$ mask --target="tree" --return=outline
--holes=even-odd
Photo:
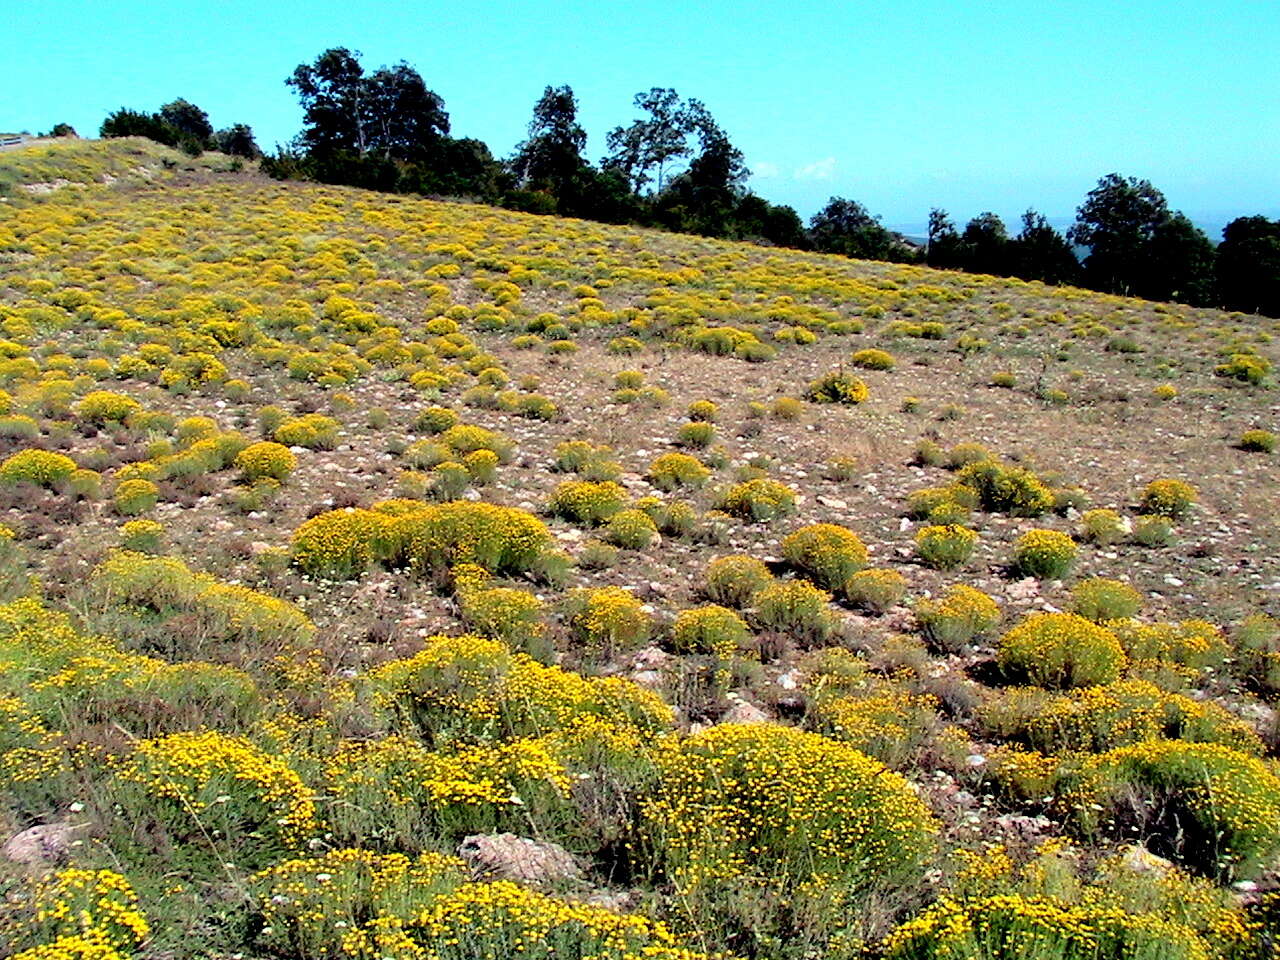
[[[547,87],[534,106],[526,140],[519,145],[511,162],[512,171],[522,189],[549,193],[561,203],[561,208],[572,207],[580,192],[584,173],[588,166],[581,155],[586,143],[586,132],[577,121],[577,101],[570,86]]]
[[[1224,228],[1222,241],[1217,248],[1216,277],[1220,302],[1228,309],[1257,313],[1280,318],[1280,220],[1274,221],[1262,216],[1238,217]]]
[[[649,114],[647,118],[635,120],[626,128],[619,126],[608,134],[607,143],[610,154],[601,162],[604,169],[616,169],[624,175],[635,193],[640,194],[654,178],[649,172],[656,168],[656,192],[661,194],[665,184],[666,164],[692,154],[687,137],[694,132],[697,121],[706,115],[705,108],[697,101],[682,103],[674,89],[653,87],[646,93],[636,93],[633,105]]]
[[[896,242],[893,234],[881,225],[878,218],[871,215],[863,205],[856,201],[833,196],[824,208],[810,219],[809,231],[815,249],[823,252],[836,253],[855,258],[887,260],[892,259]]]
[[[1155,228],[1148,249],[1148,267],[1138,292],[1148,299],[1173,300],[1198,306],[1212,305],[1215,297],[1214,280],[1215,250],[1208,237],[1181,212],[1173,212]]]
[[[960,246],[965,269],[972,272],[996,275],[1007,275],[1009,266],[1008,249],[1009,240],[1005,224],[997,214],[987,211],[971,219],[960,238]]]
[[[1071,245],[1062,234],[1049,225],[1045,217],[1029,208],[1022,216],[1020,234],[1010,242],[1009,259],[1011,273],[1020,278],[1054,284],[1066,284],[1078,282],[1080,275],[1080,264]]]
[[[180,141],[189,141],[203,148],[209,144],[214,132],[206,112],[194,104],[182,98],[178,98],[171,102],[163,105],[158,112],[159,119],[177,131]]]
[[[64,122],[61,122],[54,125],[50,131],[42,136],[51,138],[66,137],[74,138],[78,136],[77,132],[73,126]]]
[[[960,269],[963,265],[963,259],[960,247],[960,239],[955,227],[946,211],[939,208],[932,208],[929,217],[926,253],[926,261],[929,266],[945,269]]]
[[[256,159],[262,155],[254,137],[251,127],[245,124],[235,124],[230,127],[217,131],[211,139],[217,151],[231,155],[252,159]]]
[[[691,119],[700,141],[700,150],[686,170],[671,180],[667,188],[657,199],[659,218],[668,226],[674,229],[710,236],[726,236],[731,232],[735,213],[746,192],[745,183],[750,174],[741,151],[732,145],[724,131],[717,125],[702,105],[694,101]]]
[[[157,114],[146,113],[123,107],[107,115],[100,127],[99,135],[104,138],[140,136],[168,146],[175,146],[178,141],[178,131],[161,119]]]
[[[442,99],[428,88],[417,71],[404,62],[366,74],[358,59],[360,55],[345,48],[332,48],[320,54],[312,64],[300,64],[285,82],[294,89],[304,110],[304,129],[300,137],[303,148],[312,156],[328,159],[351,153],[359,160],[375,154],[384,161],[413,159],[429,152],[449,131],[449,119]]]
[[[1115,172],[1102,177],[1077,212],[1077,220],[1068,233],[1069,239],[1089,249],[1084,265],[1085,282],[1091,287],[1105,292],[1126,294],[1141,286],[1147,270],[1150,244],[1157,228],[1170,216],[1165,198],[1149,181],[1122,177]]]

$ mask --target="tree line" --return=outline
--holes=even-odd
[[[846,255],[1083,286],[1105,292],[1280,316],[1280,223],[1257,215],[1231,221],[1217,246],[1149,182],[1112,173],[1102,177],[1078,209],[1075,223],[1063,234],[1036,211],[1028,209],[1015,236],[994,213],[981,213],[959,230],[944,209],[931,210],[926,242],[918,243],[888,229],[859,202],[835,196],[805,224],[792,207],[771,203],[750,191],[745,157],[701,101],[658,87],[634,95],[635,118],[607,133],[606,154],[593,164],[585,155],[587,134],[578,120],[578,101],[570,86],[547,86],[533,107],[525,138],[508,158],[496,158],[482,140],[454,136],[444,102],[405,61],[367,72],[356,53],[338,46],[295,68],[285,82],[303,106],[303,130],[291,142],[263,155],[245,123],[215,131],[204,111],[182,98],[149,113],[122,108],[108,116],[100,131],[103,137],[140,135],[194,153],[208,148],[260,160],[263,171],[279,179],[305,179],[385,191],[465,198],[533,213],[553,214]]]

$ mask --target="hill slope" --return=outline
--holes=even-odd
[[[690,947],[764,956],[847,955],[876,942],[945,887],[977,913],[986,894],[1051,895],[1062,911],[1090,898],[1035,884],[1059,833],[1081,845],[1069,868],[1120,911],[1143,912],[1105,857],[1134,838],[1211,880],[1168,874],[1171,888],[1235,909],[1213,882],[1273,877],[1280,841],[1261,825],[1245,840],[1205,851],[1183,825],[1135,816],[1110,789],[1149,789],[1124,749],[1159,738],[1210,743],[1274,812],[1277,686],[1278,629],[1255,614],[1280,612],[1275,457],[1240,447],[1245,431],[1277,428],[1275,321],[1045,286],[262,178],[215,157],[196,162],[135,142],[79,142],[0,156],[0,328],[0,519],[15,533],[4,558],[4,597],[22,599],[0,611],[1,691],[28,739],[58,774],[9,782],[8,832],[77,815],[88,839],[73,862],[124,870],[154,922],[141,950],[334,956],[342,934],[280,906],[285,874],[249,877],[289,858],[347,846],[374,850],[295,868],[305,874],[401,869],[380,855],[451,849],[467,834],[503,830],[561,843],[578,856],[583,877],[549,892],[608,900],[670,924]],[[484,898],[489,933],[512,920],[535,894],[452,880],[438,903],[443,929]],[[1009,869],[976,879],[957,850],[1008,849]],[[359,900],[316,907],[357,924],[404,908]],[[562,935],[582,945],[616,921],[602,912]],[[667,935],[638,920],[626,950],[657,949]],[[971,554],[949,567],[928,550],[972,541]],[[1025,619],[1072,608],[1108,625]],[[754,557],[718,579],[707,564],[728,554]],[[959,584],[990,598],[938,601]],[[1185,933],[1225,956],[1205,924]],[[765,718],[782,724],[754,730],[722,722]],[[414,949],[444,949],[418,926]],[[467,629],[488,640],[445,641]]]

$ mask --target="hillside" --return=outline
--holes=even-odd
[[[0,155],[0,643],[0,825],[6,838],[42,825],[53,848],[0,866],[12,897],[0,923],[20,949],[82,935],[127,956],[452,957],[527,955],[588,956],[1007,956],[984,940],[992,928],[1046,957],[1077,957],[1072,936],[1111,938],[1113,957],[1262,957],[1280,909],[1280,721],[1280,492],[1274,456],[1279,321],[1025,283],[263,178],[216,154],[195,161],[143,141],[77,141]],[[496,832],[558,844],[551,880],[474,840]],[[89,957],[69,940],[44,957]]]

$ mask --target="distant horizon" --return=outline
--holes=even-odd
[[[481,138],[499,158],[512,155],[543,86],[569,83],[578,97],[590,162],[599,162],[608,130],[634,120],[633,94],[658,85],[701,100],[745,155],[755,193],[809,217],[833,195],[857,200],[891,228],[924,225],[931,207],[945,208],[959,227],[978,213],[993,209],[1015,233],[1021,213],[1030,206],[1058,224],[1069,219],[1100,177],[1113,172],[1149,180],[1195,222],[1212,226],[1246,215],[1280,214],[1280,78],[1274,51],[1280,47],[1280,5],[1246,0],[1168,6],[1143,0],[1121,7],[1098,0],[1070,0],[1045,8],[998,0],[981,7],[932,0],[908,9],[858,3],[814,4],[786,10],[762,2],[706,3],[696,12],[667,0],[622,4],[565,0],[539,6],[491,0],[441,9],[395,0],[365,4],[357,23],[349,5],[326,0],[270,5],[190,0],[173,4],[160,19],[140,0],[104,5],[54,0],[11,11],[10,99],[0,106],[0,127],[44,132],[61,121],[92,137],[108,113],[122,106],[150,110],[181,96],[205,108],[216,128],[247,122],[268,152],[301,130],[302,111],[283,79],[333,45],[361,51],[366,69],[406,60],[445,101],[454,135]],[[50,23],[75,23],[55,44],[44,40]]]

